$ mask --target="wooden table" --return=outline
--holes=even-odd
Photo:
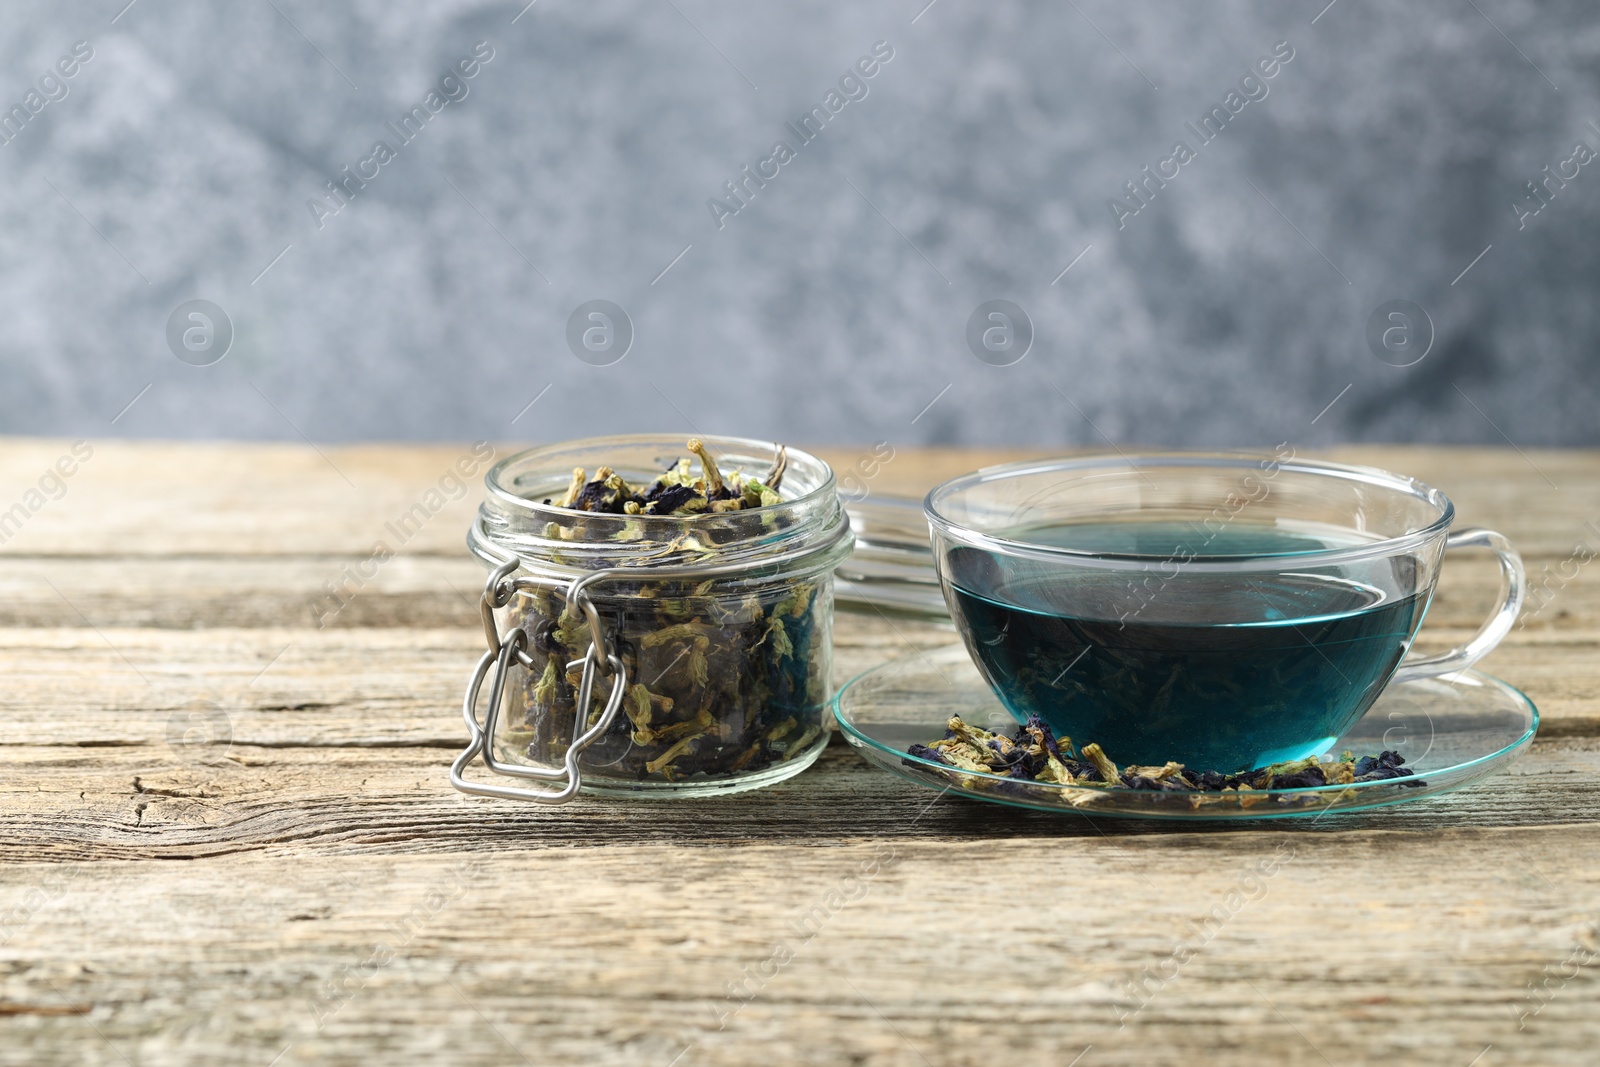
[[[777,788],[713,801],[653,803],[586,799],[559,811],[462,796],[447,785],[446,765],[465,740],[458,699],[482,640],[473,601],[483,577],[461,542],[478,494],[428,496],[468,447],[336,448],[95,443],[57,499],[26,497],[70,442],[0,440],[0,510],[20,500],[26,513],[0,552],[4,743],[0,750],[0,1064],[582,1063],[658,1067],[748,1063],[1021,1064],[1585,1064],[1600,1062],[1600,661],[1600,567],[1582,567],[1485,664],[1539,702],[1545,726],[1522,761],[1471,791],[1394,810],[1234,829],[1189,829],[1023,812],[934,795],[870,768],[837,739],[813,770]],[[1600,454],[1386,448],[1334,453],[1414,474],[1447,489],[1466,523],[1493,524],[1518,542],[1536,579],[1599,537]],[[837,676],[953,637],[939,626],[842,615],[838,627]],[[1493,564],[1465,555],[1453,562],[1427,625],[1427,646],[1458,642],[1493,599]],[[311,606],[347,565],[356,569],[416,502],[434,512],[323,627]],[[908,493],[1000,454],[901,450],[871,488]],[[1277,868],[1181,966],[1171,952],[1266,859]]]

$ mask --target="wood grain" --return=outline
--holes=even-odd
[[[1600,581],[1582,567],[1484,665],[1532,694],[1546,718],[1539,740],[1506,772],[1468,791],[1402,808],[1257,827],[1196,828],[1054,816],[940,797],[867,767],[838,737],[811,771],[775,788],[706,802],[584,800],[559,812],[458,795],[444,772],[463,739],[459,692],[482,641],[471,602],[483,574],[461,543],[478,489],[441,506],[339,613],[319,620],[315,600],[470,449],[93,443],[94,455],[0,550],[0,1064],[610,1063],[659,1067],[752,1063],[990,1064],[1337,1063],[1592,1064],[1600,1030]],[[1448,490],[1466,522],[1493,525],[1520,544],[1534,574],[1557,570],[1600,513],[1600,454],[1382,447],[1334,454],[1413,474]],[[953,640],[947,626],[844,612],[837,619],[836,676]],[[1452,559],[1424,635],[1427,648],[1462,640],[1495,595],[1491,564]],[[871,491],[919,494],[934,481],[1017,453],[899,450]],[[71,442],[0,439],[0,512],[20,497]],[[826,452],[838,467],[856,458],[847,447]]]
[[[319,450],[280,444],[175,444],[155,442],[93,441],[94,455],[66,482],[65,494],[36,510],[0,553],[76,557],[298,555],[364,558],[387,535],[392,549],[460,557],[467,524],[481,496],[479,480],[453,498],[454,490],[402,546],[386,528],[427,497],[464,457],[472,460],[471,446],[321,446]],[[1590,521],[1600,522],[1600,453],[1584,451],[1469,449],[1399,447],[1330,449],[1315,455],[1398,470],[1444,489],[1456,503],[1461,523],[1496,525],[1530,555],[1564,557]],[[868,485],[868,491],[920,497],[938,481],[983,466],[1042,454],[1023,450],[900,449]],[[71,441],[0,438],[0,511],[21,497],[71,447]],[[820,448],[816,452],[840,470],[847,469],[872,449]],[[496,442],[495,455],[502,458],[521,446]]]
[[[352,568],[365,557],[111,558],[66,558],[0,554],[0,627],[205,628],[270,627],[438,628],[474,625],[477,619],[476,598],[483,584],[485,570],[462,551],[458,556],[401,555],[369,570],[367,580]],[[1524,561],[1533,582],[1549,567],[1542,593],[1531,602],[1522,630],[1538,631],[1556,626],[1600,629],[1600,581],[1582,566],[1571,581],[1564,580],[1560,558],[1527,556]],[[1473,627],[1499,599],[1499,573],[1491,557],[1466,551],[1450,557],[1428,619],[1433,627]]]
[[[1062,817],[951,798],[932,804],[937,795],[883,773],[864,773],[859,757],[837,736],[817,765],[789,783],[715,802],[597,801],[559,811],[460,796],[448,788],[444,768],[462,741],[426,746],[119,746],[86,753],[56,746],[16,746],[5,751],[8,766],[35,786],[11,801],[0,856],[5,862],[188,859],[243,853],[316,856],[595,847],[669,841],[689,848],[779,839],[807,848],[865,840],[963,840],[975,851],[985,837],[1055,839],[1196,833],[1157,822]],[[1315,835],[1368,831],[1421,834],[1461,827],[1506,827],[1576,823],[1600,804],[1600,746],[1594,738],[1540,740],[1510,770],[1468,791],[1394,809],[1323,816],[1294,832]]]
[[[1600,830],[1590,826],[1316,834],[1276,832],[1003,839],[977,864],[970,839],[860,840],[817,846],[759,841],[699,850],[671,842],[465,853],[363,855],[310,864],[268,855],[219,857],[182,864],[115,862],[9,865],[0,877],[13,900],[32,882],[48,897],[6,947],[13,964],[0,986],[12,1008],[0,1063],[247,1062],[355,1063],[378,1056],[405,1062],[662,1064],[767,1062],[988,1064],[998,1052],[1022,1062],[1067,1062],[1092,1044],[1086,1063],[1211,1062],[1465,1064],[1493,1045],[1494,1063],[1591,1064],[1598,1014],[1593,971],[1562,963],[1595,949]],[[1543,871],[1530,871],[1518,853],[1551,856]],[[1446,855],[1460,863],[1442,888],[1438,863]]]

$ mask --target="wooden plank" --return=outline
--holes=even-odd
[[[36,508],[0,552],[41,555],[334,555],[362,558],[381,540],[414,553],[461,555],[462,537],[481,495],[483,464],[473,457],[470,444],[435,446],[320,446],[232,443],[204,445],[109,440],[90,443],[94,455],[65,481],[65,494]],[[1327,450],[1327,457],[1397,469],[1445,489],[1458,504],[1461,522],[1497,525],[1529,554],[1562,557],[1600,514],[1600,452],[1574,450],[1517,452],[1502,449],[1388,446]],[[940,480],[992,463],[1046,454],[1045,450],[900,449],[868,485],[869,492],[920,496]],[[70,441],[0,437],[0,512],[23,498],[71,447]],[[452,482],[437,500],[427,495],[452,475],[458,461],[471,470],[471,487],[457,495]],[[388,527],[421,503],[429,515],[402,541]],[[842,471],[872,450],[834,447],[817,451]],[[521,446],[497,444],[494,453],[502,458]],[[1104,450],[1060,449],[1048,455]]]
[[[203,445],[121,441],[92,442],[93,454],[65,483],[64,493],[33,511],[0,552],[42,555],[278,555],[289,554],[366,556],[381,539],[393,549],[460,555],[466,527],[482,497],[483,462],[468,444],[445,446],[325,446],[316,451],[301,445],[218,443]],[[70,448],[71,442],[30,439],[0,439],[0,511],[21,499]],[[413,521],[397,533],[389,528],[410,514]]]
[[[243,743],[209,748],[119,747],[85,751],[59,746],[8,746],[3,754],[13,785],[5,790],[7,834],[0,841],[0,859],[7,863],[142,859],[189,859],[249,852],[384,855],[634,845],[669,841],[687,848],[787,841],[806,847],[870,838],[964,842],[969,863],[982,864],[988,835],[1041,841],[1149,834],[1168,839],[1180,831],[1167,824],[1022,811],[933,793],[872,768],[838,737],[816,766],[784,784],[720,800],[696,802],[590,798],[558,810],[464,796],[450,789],[445,770],[463,740],[434,747],[258,747]],[[1587,821],[1600,804],[1600,741],[1589,737],[1540,740],[1512,768],[1465,791],[1389,809],[1323,816],[1297,824],[1297,834],[1414,834],[1411,851],[1439,848],[1441,865],[1452,861],[1430,835],[1450,828],[1559,825]],[[1101,888],[1122,893],[1140,888],[1132,872],[1100,872]],[[1208,832],[1246,836],[1268,830],[1218,825]],[[1343,844],[1355,856],[1369,847]]]
[[[358,570],[365,557],[98,557],[76,558],[0,555],[0,627],[50,627],[96,625],[103,628],[298,627],[477,627],[476,602],[486,571],[463,551],[455,556],[402,554],[379,566]],[[1557,557],[1528,557],[1529,582],[1542,583],[1537,597],[1531,595],[1525,629],[1600,629],[1600,565],[1563,567]],[[1499,569],[1485,553],[1463,552],[1450,558],[1429,616],[1429,626],[1469,627],[1484,617],[1499,597]]]
[[[1600,1038],[1598,938],[1600,784],[1600,589],[1585,569],[1484,665],[1533,693],[1547,717],[1540,739],[1512,769],[1466,792],[1405,807],[1288,825],[1202,830],[1027,813],[933,794],[870,768],[837,738],[813,770],[773,789],[707,802],[584,801],[559,811],[461,796],[448,789],[444,768],[463,740],[459,693],[481,643],[471,602],[482,574],[461,548],[477,487],[431,511],[392,561],[322,628],[310,602],[440,479],[467,447],[355,448],[95,442],[95,455],[0,548],[0,799],[0,1065],[168,1063],[575,1062],[680,1065],[770,1061],[986,1064],[994,1059],[1094,1064],[1171,1062],[1589,1064]],[[1558,567],[1600,509],[1600,453],[1387,448],[1338,452],[1441,484],[1461,504],[1462,520],[1500,527],[1540,566]],[[837,676],[953,638],[938,625],[841,614]],[[1462,638],[1494,593],[1491,567],[1452,562],[1425,631],[1428,648]],[[871,484],[874,492],[911,492],[1006,454],[902,450]],[[0,440],[0,511],[36,481],[66,443]],[[213,747],[180,743],[185,726],[227,738]],[[795,956],[773,963],[780,939]]]
[[[159,744],[192,701],[209,701],[221,710],[237,743],[259,745],[447,744],[463,736],[458,711],[467,676],[483,648],[481,631],[465,625],[442,630],[360,629],[135,630],[75,628],[0,631],[0,672],[8,682],[0,692],[0,712],[7,720],[6,742],[32,744]],[[1594,657],[1600,631],[1516,634],[1484,661],[1484,668],[1530,691],[1540,708],[1547,732],[1600,734],[1600,658]],[[835,678],[839,683],[878,663],[956,641],[948,626],[843,613],[836,617]],[[1433,629],[1424,650],[1465,639],[1467,631]]]
[[[0,869],[0,904],[12,918],[0,978],[4,1064],[341,1063],[381,1062],[667,1064],[819,1063],[988,1064],[994,1061],[1068,1063],[1249,1062],[1590,1065],[1600,1034],[1600,983],[1577,961],[1600,949],[1591,902],[1600,886],[1600,827],[1462,828],[1352,835],[1265,832],[1052,838],[998,834],[980,848],[972,840],[881,838],[812,846],[809,841],[697,849],[658,844],[404,856],[366,855],[309,864],[297,856],[236,856],[183,863],[10,864]]]
[[[456,745],[466,739],[459,711],[467,677],[484,648],[481,628],[462,627],[443,630],[376,629],[171,631],[167,630],[35,629],[0,631],[0,671],[7,679],[0,705],[9,727],[1,744],[120,745],[165,746],[169,730],[181,732],[196,700],[214,706],[236,744],[257,746]],[[951,627],[907,620],[892,623],[843,614],[836,623],[835,675],[842,680],[887,659],[955,641]]]
[[[81,558],[0,556],[0,626],[51,628],[95,625],[104,628],[283,628],[374,627],[430,629],[480,626],[477,603],[487,571],[463,550],[456,556],[402,554],[377,567],[356,570],[365,557],[91,557]]]

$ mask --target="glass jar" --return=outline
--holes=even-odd
[[[787,449],[778,504],[735,511],[664,516],[579,511],[556,506],[579,467],[591,477],[604,465],[635,485],[647,485],[687,453],[681,436],[634,435],[580,440],[524,451],[502,461],[485,474],[487,494],[467,542],[491,571],[481,604],[489,646],[469,684],[464,713],[473,741],[452,766],[452,784],[465,792],[559,804],[579,792],[644,796],[704,796],[760,787],[786,779],[812,764],[828,741],[823,719],[830,692],[832,572],[850,553],[853,540],[829,465],[803,452]],[[780,461],[780,446],[750,439],[701,438],[722,471],[762,478]],[[555,783],[555,789],[471,783],[462,774],[477,756],[496,774]],[[485,717],[478,721],[478,693],[493,673]]]

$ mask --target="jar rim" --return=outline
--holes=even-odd
[[[544,504],[519,494],[501,484],[501,474],[513,465],[543,454],[552,456],[582,448],[611,446],[620,447],[685,440],[683,435],[649,434],[609,435],[572,439],[522,450],[499,460],[484,475],[486,489],[513,506],[525,507],[532,512],[548,511],[552,520],[574,514],[573,509]],[[835,481],[832,469],[825,461],[803,450],[757,439],[720,435],[695,435],[714,454],[736,448],[770,451],[775,457],[780,446],[786,448],[790,463],[814,464],[823,476],[818,485],[798,497],[783,500],[779,507],[813,501],[835,491]],[[716,514],[705,512],[685,515],[649,516],[653,521],[681,522],[689,529],[699,520],[717,518]]]
[[[751,565],[810,556],[837,546],[842,539],[847,554],[851,543],[848,520],[838,498],[834,473],[826,462],[804,450],[788,447],[784,487],[799,485],[802,492],[775,505],[729,512],[659,516],[586,512],[545,503],[514,484],[517,478],[542,476],[550,486],[569,475],[574,457],[621,470],[620,458],[626,453],[686,456],[685,435],[645,433],[572,439],[521,450],[498,461],[484,475],[486,495],[467,538],[470,550],[486,562],[503,563],[515,556],[527,565],[573,574],[600,567],[634,564],[641,566],[682,564],[686,556],[671,550],[686,538],[697,540],[719,531],[733,535],[725,541],[700,546],[690,562],[715,558],[720,564],[747,560]],[[734,460],[734,466],[775,462],[781,444],[743,437],[702,435],[699,439],[721,464],[725,456]],[[629,540],[606,536],[568,540],[543,537],[550,524],[572,527],[575,523],[610,534],[631,532]],[[645,466],[631,466],[643,475]]]

